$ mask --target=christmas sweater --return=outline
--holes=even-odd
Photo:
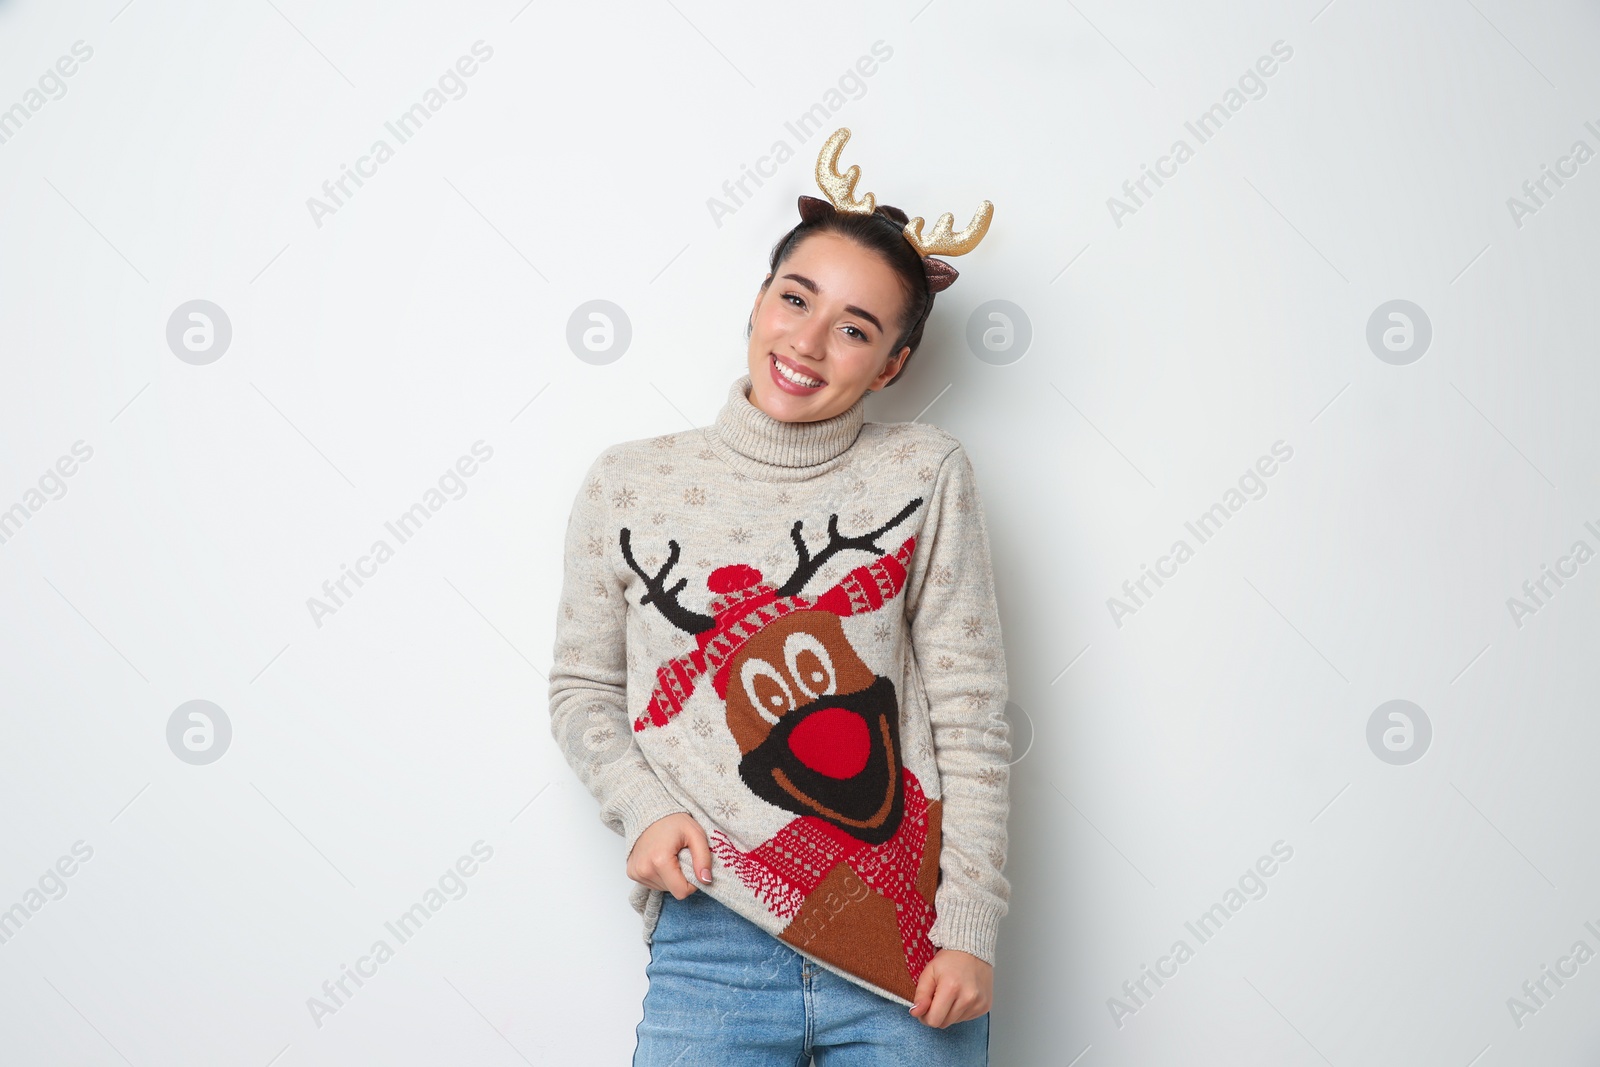
[[[629,851],[649,824],[676,811],[690,814],[706,832],[713,856],[711,884],[699,882],[688,848],[678,858],[688,881],[816,963],[887,998],[911,1005],[919,974],[938,948],[960,949],[994,963],[998,923],[1009,908],[1006,860],[1011,742],[1005,711],[1008,685],[986,528],[972,466],[958,439],[931,424],[865,422],[865,396],[837,417],[810,423],[783,423],[751,404],[748,373],[736,380],[711,426],[611,445],[591,463],[570,512],[549,690],[552,737]],[[650,944],[665,893],[634,882],[629,897]]]

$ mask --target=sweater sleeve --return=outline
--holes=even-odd
[[[627,656],[625,587],[613,567],[608,549],[616,535],[605,521],[606,468],[604,451],[591,465],[571,511],[565,535],[564,574],[549,681],[551,731],[565,759],[598,802],[601,822],[622,837],[628,854],[642,831],[659,818],[685,809],[667,793],[636,742],[626,702]]]
[[[964,449],[959,445],[945,457],[935,481],[923,534],[929,545],[928,563],[907,607],[913,653],[927,697],[942,793],[941,876],[935,899],[936,920],[927,935],[935,946],[963,950],[994,964],[999,921],[1009,908],[1010,884],[1002,872],[1007,854],[1011,741],[1005,710],[1009,691],[987,532],[973,468]]]

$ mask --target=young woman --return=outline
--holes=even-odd
[[[749,322],[748,366],[710,427],[610,446],[591,465],[571,513],[550,690],[553,736],[628,848],[626,871],[651,953],[635,1065],[780,1065],[986,1065],[995,943],[1010,895],[1005,866],[1011,746],[1004,710],[1008,686],[986,531],[972,467],[958,440],[930,424],[865,422],[865,395],[897,382],[920,343],[934,296],[956,273],[928,253],[963,254],[984,235],[990,205],[960,234],[944,216],[926,240],[901,210],[853,195],[858,168],[837,174],[843,129],[824,146],[817,176],[828,200],[800,197],[802,221],[775,246]]]

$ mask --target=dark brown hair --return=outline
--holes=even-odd
[[[762,285],[763,291],[776,276],[780,266],[805,238],[818,233],[833,233],[849,238],[861,246],[880,255],[897,275],[904,299],[900,320],[900,335],[888,351],[891,358],[906,346],[911,350],[901,368],[885,387],[898,383],[921,342],[926,322],[932,308],[934,296],[930,289],[922,255],[912,246],[902,230],[909,218],[900,208],[878,203],[873,213],[867,214],[838,211],[824,211],[799,223],[774,245],[771,253],[769,278]],[[747,338],[753,328],[747,328]]]

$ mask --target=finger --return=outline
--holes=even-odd
[[[710,883],[712,876],[712,854],[704,831],[697,822],[689,835],[689,847],[694,868],[703,883]]]
[[[930,1008],[924,1019],[929,1025],[943,1029],[954,1021],[952,1017],[955,1003],[959,991],[954,981],[943,981],[934,995]]]
[[[921,971],[916,985],[913,999],[914,1003],[908,1013],[924,1021],[938,983],[938,969],[931,960]]]
[[[670,892],[680,901],[697,890],[683,875],[677,853],[673,853],[669,856],[660,858],[657,868],[657,875],[662,881],[664,890]]]
[[[947,1016],[947,1025],[951,1026],[974,1019],[981,1013],[975,1010],[976,1006],[976,999],[970,992],[966,995],[957,997],[951,1007]]]

